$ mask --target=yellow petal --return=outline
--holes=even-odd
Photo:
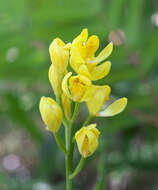
[[[72,45],[81,45],[84,41],[85,43],[88,37],[88,29],[84,28],[86,29],[83,29],[81,33],[73,40]]]
[[[92,132],[96,135],[97,139],[100,133],[98,129],[96,128],[96,124],[91,124],[87,126],[87,129],[92,131]]]
[[[86,65],[84,64],[82,64],[79,68],[77,72],[78,74],[88,77],[90,80],[91,78],[91,74],[90,74],[88,69]]]
[[[91,76],[92,80],[98,80],[105,77],[109,72],[111,67],[111,62],[109,61],[107,61],[103,63],[98,66],[94,67],[94,68],[91,73]]]
[[[86,28],[84,28],[81,33],[80,36],[82,37],[83,41],[86,41],[88,37],[88,29]]]
[[[49,74],[48,77],[49,75],[49,80],[56,96],[60,96],[62,92],[61,87],[61,77],[59,73],[53,64],[52,63],[49,70]]]
[[[100,52],[98,56],[94,58],[92,62],[97,63],[99,63],[106,59],[111,53],[113,49],[113,43],[112,42],[110,43]]]
[[[88,86],[86,91],[82,99],[82,100],[86,102],[90,100],[93,95],[95,91],[96,90],[92,87],[95,85],[92,85]]]
[[[84,158],[86,158],[91,155],[91,153],[89,149],[89,140],[87,134],[85,134],[85,136],[81,149],[81,153]]]
[[[94,35],[93,35],[89,37],[86,43],[86,52],[87,56],[86,54],[87,58],[89,58],[91,60],[94,56],[94,54],[97,50],[99,47],[99,40],[98,36]]]
[[[70,65],[75,72],[78,73],[78,70],[80,66],[84,63],[84,61],[79,52],[77,48],[73,48],[71,51],[70,64]]]
[[[81,98],[83,98],[85,93],[86,93],[87,87],[91,85],[91,81],[86,77],[81,75],[76,75],[78,76],[74,76],[70,78],[69,83],[69,89],[72,97],[75,102],[80,102],[85,101]]]
[[[67,73],[63,79],[62,84],[62,89],[65,94],[70,98],[72,99],[72,97],[70,93],[68,87],[68,83],[67,85],[68,81],[68,80],[72,74],[72,72],[69,72],[68,75]]]
[[[124,97],[125,98],[121,98],[117,100],[109,106],[103,111],[100,112],[99,115],[100,116],[106,117],[113,116],[118,114],[124,110],[127,104],[128,99]]]
[[[93,92],[91,94],[91,99],[90,97],[89,101],[86,102],[86,104],[91,115],[97,115],[97,114],[101,109],[106,99],[107,100],[108,98],[111,90],[110,87],[108,85],[102,86],[94,86],[93,84]]]
[[[72,45],[71,43],[67,43],[63,48],[67,50],[70,50]]]
[[[51,44],[50,47],[51,49],[51,46],[55,45],[56,47],[56,45],[62,47],[66,46],[65,45],[65,43],[59,38],[55,38]]]
[[[98,146],[98,139],[95,134],[95,133],[92,132],[94,131],[88,130],[86,134],[88,138],[86,139],[88,139],[88,143],[86,144],[83,143],[83,145],[84,145],[82,149],[83,149],[83,154],[85,158],[93,154],[96,150]],[[84,150],[85,148],[85,152]],[[88,148],[88,152],[87,150]]]
[[[80,130],[75,133],[75,139],[77,143],[77,144],[80,154],[82,154],[82,150],[81,152],[83,144],[85,136],[86,128],[87,127],[82,127]]]

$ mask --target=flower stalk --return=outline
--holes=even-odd
[[[85,163],[86,159],[82,157],[81,158],[76,168],[72,174],[70,175],[69,176],[70,181],[71,180],[79,174],[79,173],[82,169]]]
[[[90,123],[94,116],[93,115],[89,115],[85,121],[83,125],[84,126],[88,125]]]

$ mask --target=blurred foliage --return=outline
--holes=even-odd
[[[75,187],[79,189],[92,189],[98,171],[101,176],[102,182],[97,184],[103,190],[107,185],[109,190],[122,189],[141,189],[145,190],[149,189],[154,190],[158,188],[158,183],[156,179],[158,175],[158,79],[157,70],[158,72],[158,28],[158,4],[157,0],[80,0],[76,1],[70,0],[33,0],[1,0],[0,13],[0,119],[1,123],[0,132],[0,163],[0,189],[5,190],[27,190],[31,189],[36,190],[40,190],[40,184],[47,185],[48,190],[52,188],[56,190],[64,189],[64,159],[62,154],[58,150],[54,141],[53,137],[43,130],[43,124],[40,118],[38,107],[39,98],[43,95],[53,96],[47,75],[50,62],[48,50],[49,45],[53,39],[58,36],[66,42],[69,42],[85,27],[89,29],[90,34],[97,34],[100,38],[100,47],[103,48],[111,39],[115,45],[113,53],[110,58],[112,61],[112,69],[110,75],[99,81],[99,84],[108,84],[112,86],[112,100],[116,97],[127,96],[129,100],[127,109],[121,114],[112,118],[97,118],[96,121],[102,133],[100,142],[102,146],[94,156],[95,160],[89,159],[88,165],[81,174],[76,182]],[[6,169],[4,166],[6,156],[12,154],[17,155],[21,161],[20,168],[11,171]],[[80,125],[87,113],[84,106],[80,115],[80,119],[76,125]],[[96,173],[95,162],[100,162],[100,167]],[[76,162],[78,160],[76,152]]]

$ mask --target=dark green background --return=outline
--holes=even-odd
[[[78,35],[83,28],[88,28],[90,34],[97,34],[100,39],[100,50],[112,40],[114,41],[114,50],[109,59],[112,61],[112,68],[110,74],[105,78],[99,81],[98,84],[109,84],[112,88],[112,99],[119,98],[123,96],[128,97],[129,102],[126,110],[121,114],[112,118],[97,118],[96,121],[101,132],[99,149],[88,161],[87,165],[83,171],[76,179],[74,185],[76,189],[92,190],[98,173],[101,177],[100,189],[104,190],[106,186],[110,190],[135,190],[139,189],[148,190],[156,190],[158,186],[158,83],[158,30],[154,20],[157,17],[152,16],[158,11],[158,0],[42,0],[1,0],[0,5],[0,189],[5,190],[46,190],[37,188],[41,183],[48,184],[55,190],[61,190],[65,189],[64,184],[65,175],[63,154],[57,148],[52,135],[47,133],[44,129],[44,125],[41,120],[38,108],[39,98],[44,95],[54,97],[47,75],[50,62],[48,50],[49,45],[54,37],[59,37],[66,42],[71,42],[74,37]],[[7,158],[12,158],[10,162],[20,159],[19,167],[14,170],[7,170],[4,164]],[[83,122],[87,113],[83,105],[81,114],[76,126]],[[77,151],[76,153],[76,163],[79,158]],[[63,135],[63,126],[61,130],[61,135]]]

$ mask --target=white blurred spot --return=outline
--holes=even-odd
[[[109,37],[109,41],[112,41],[114,45],[118,45],[118,46],[123,44],[125,42],[126,38],[124,31],[120,29],[116,29],[118,30],[115,30],[111,32],[110,31]]]
[[[48,184],[44,182],[38,182],[33,185],[33,190],[53,190],[51,186]]]
[[[156,13],[155,13],[151,16],[151,20],[152,24],[158,27],[158,12]]]
[[[19,54],[19,49],[16,47],[11,47],[13,48],[9,48],[6,53],[6,61],[11,62],[11,63],[14,62],[17,58]]]
[[[19,157],[13,154],[12,154],[5,156],[2,161],[2,164],[5,169],[10,171],[14,171],[15,170],[20,166],[20,162]]]
[[[34,104],[35,100],[34,102],[34,98],[33,93],[25,93],[25,94],[21,96],[22,101],[21,104],[24,108],[26,110],[32,109],[31,108]]]

